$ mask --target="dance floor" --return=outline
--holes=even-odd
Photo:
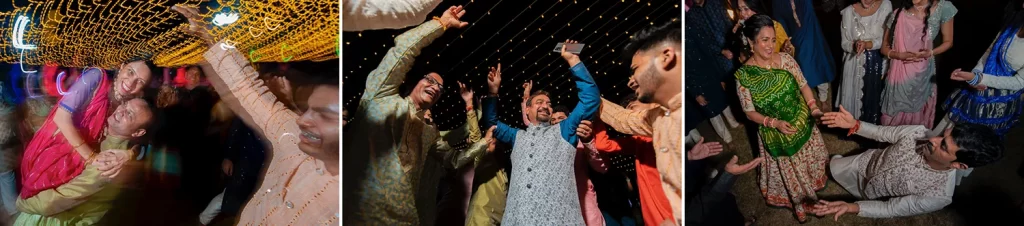
[[[836,223],[831,215],[822,218],[810,217],[803,226],[832,225],[855,225],[859,226],[878,225],[921,225],[934,226],[957,225],[1008,225],[1007,222],[1024,222],[1024,179],[1016,174],[1024,157],[1020,147],[1024,147],[1024,139],[1009,139],[1005,143],[1006,151],[1003,159],[991,165],[977,169],[957,187],[953,203],[942,210],[918,216],[887,219],[875,219],[863,218],[848,214],[843,216]],[[756,218],[756,225],[801,225],[791,210],[767,206],[757,184],[757,171],[752,171],[738,178],[733,188],[740,210],[748,219],[752,217]],[[856,154],[874,145],[859,138],[846,138],[845,131],[833,130],[820,125],[830,156],[837,154]],[[723,144],[726,150],[716,158],[712,159],[719,167],[734,154],[738,155],[741,162],[750,161],[752,154],[746,128],[753,126],[749,124],[732,130],[733,143]],[[853,197],[831,178],[825,188],[818,192],[820,198],[828,200],[841,200],[852,201]],[[707,121],[697,127],[707,141],[721,141]],[[1024,137],[1024,127],[1018,126],[1006,136],[1010,138]],[[737,114],[737,120],[745,120],[742,114]]]

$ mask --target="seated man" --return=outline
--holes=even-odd
[[[857,198],[862,200],[854,203],[821,201],[811,212],[819,216],[835,213],[835,221],[846,212],[869,218],[885,218],[917,215],[939,210],[951,203],[955,187],[960,178],[957,174],[957,170],[984,166],[1000,159],[1004,150],[999,138],[991,128],[975,124],[960,124],[945,130],[942,136],[927,138],[926,134],[929,130],[920,125],[906,126],[878,126],[856,120],[841,106],[839,112],[826,113],[823,117],[824,124],[830,127],[848,128],[851,135],[855,133],[870,139],[893,144],[884,149],[872,149],[861,154],[845,157],[834,156],[830,164],[830,171],[837,182]],[[920,143],[916,141],[925,138],[928,142]],[[877,200],[888,197],[888,201]]]
[[[112,183],[112,177],[103,174],[101,161],[90,161],[82,173],[67,183],[60,185],[54,189],[43,190],[39,194],[27,199],[17,199],[17,209],[22,212],[15,221],[15,225],[92,225],[97,223],[111,207],[120,190],[119,186]],[[146,101],[139,99],[133,99],[119,106],[107,120],[107,135],[100,145],[101,154],[97,159],[115,155],[111,150],[117,150],[128,149],[130,142],[136,142],[147,133],[149,126],[153,124],[153,113]]]

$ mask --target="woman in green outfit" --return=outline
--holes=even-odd
[[[762,156],[769,156],[761,167],[759,175],[759,186],[769,205],[792,208],[800,222],[806,222],[806,211],[817,199],[815,192],[823,188],[827,179],[825,172],[827,152],[819,131],[815,126],[812,116],[817,117],[824,114],[818,109],[813,93],[808,86],[798,65],[791,55],[774,51],[776,37],[772,19],[765,15],[755,15],[746,21],[743,31],[744,38],[748,38],[750,58],[736,71],[737,86],[743,109],[749,119],[760,124],[758,131],[760,151]]]

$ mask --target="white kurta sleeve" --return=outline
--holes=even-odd
[[[873,200],[856,202],[860,208],[858,216],[868,218],[885,218],[911,216],[928,213],[939,210],[950,204],[952,200],[948,198],[933,197],[913,195],[892,198],[887,201],[877,201]]]
[[[343,0],[343,31],[356,31],[382,29],[399,29],[423,23],[427,18],[427,16],[442,0]]]
[[[879,126],[865,122],[861,122],[860,128],[856,133],[866,138],[872,139],[877,141],[889,143],[902,146],[901,149],[906,150],[912,150],[917,140],[920,140],[926,138],[926,133],[930,131],[922,125],[887,126]]]
[[[1024,89],[1024,70],[1024,66],[1020,65],[1011,65],[1011,67],[1017,67],[1017,74],[1013,76],[997,76],[986,74],[983,75],[978,84],[987,86],[988,88],[1012,90],[1017,90]],[[983,56],[979,60],[975,67],[972,71],[984,72],[985,64],[988,59],[993,48],[997,40],[994,40]],[[1024,54],[1013,52],[1014,49],[1019,49],[1019,47],[1011,46],[1011,52],[1005,57],[1024,57]]]

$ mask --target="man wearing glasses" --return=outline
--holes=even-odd
[[[472,162],[478,156],[486,153],[490,134],[483,140],[473,143],[466,151],[457,151],[441,138],[437,127],[427,123],[424,115],[441,97],[444,81],[438,73],[431,73],[422,77],[407,97],[400,96],[398,90],[421,50],[443,34],[448,29],[465,27],[468,23],[458,20],[465,13],[461,7],[453,6],[444,12],[442,17],[424,23],[395,38],[395,46],[390,49],[380,64],[369,76],[357,110],[351,114],[360,118],[346,123],[346,132],[343,136],[343,191],[343,202],[347,211],[343,217],[344,224],[366,225],[432,225],[437,206],[430,200],[436,200],[436,193],[424,192],[426,187],[435,187],[441,181],[428,179],[432,171],[425,171],[429,157],[434,159],[446,168],[455,169]]]

